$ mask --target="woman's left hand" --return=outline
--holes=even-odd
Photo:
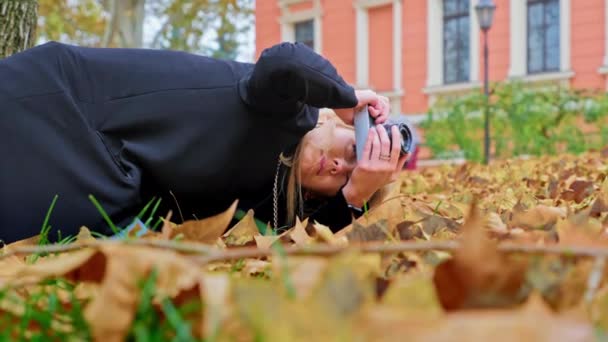
[[[400,155],[401,135],[396,126],[392,126],[392,131],[386,133],[384,126],[379,125],[371,128],[363,152],[364,157],[359,160],[351,175],[347,183],[342,189],[343,195],[348,203],[361,208],[371,197],[371,196],[383,186],[395,180],[401,172],[405,163],[410,155]],[[389,133],[393,136],[391,140],[388,136]]]
[[[358,100],[357,106],[353,108],[338,109],[334,109],[335,113],[347,124],[353,125],[354,121],[354,114],[364,106],[368,106],[369,114],[374,118],[376,124],[381,124],[386,121],[390,113],[390,102],[388,98],[377,93],[371,90],[356,90],[355,93]]]

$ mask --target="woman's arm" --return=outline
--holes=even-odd
[[[352,108],[359,104],[354,89],[344,81],[335,68],[330,62],[303,44],[297,43],[281,43],[263,51],[251,74],[240,82],[241,95],[246,102],[257,110],[272,115],[281,115],[299,112],[304,104],[319,108]]]
[[[353,220],[357,218],[363,214],[363,210],[353,209],[349,205],[341,190],[336,196],[329,198],[314,211],[308,217],[310,222],[318,222],[329,227],[332,232],[336,232],[351,224]]]

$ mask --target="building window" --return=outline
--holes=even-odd
[[[536,73],[554,71],[560,70],[560,5],[559,0],[528,0],[527,6],[527,24],[528,28],[527,33],[527,65],[528,73]]]
[[[308,46],[312,49],[314,49],[314,20],[308,20],[306,21],[298,22],[294,24],[295,37],[295,41],[302,43]]]
[[[470,4],[470,0],[443,0],[443,66],[444,84],[464,82],[468,82],[470,74],[470,12],[469,8]]]

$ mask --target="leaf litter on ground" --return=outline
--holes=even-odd
[[[49,252],[28,263],[29,255],[20,252],[39,243],[35,238],[4,246],[0,258],[0,326],[4,335],[13,338],[43,336],[52,337],[72,336],[100,341],[145,340],[314,340],[407,340],[504,341],[584,341],[605,338],[608,327],[608,290],[606,258],[608,254],[608,165],[597,152],[580,155],[496,161],[489,166],[470,164],[432,168],[405,173],[371,201],[370,210],[337,233],[316,222],[296,220],[295,226],[278,234],[261,235],[253,210],[245,213],[236,225],[228,227],[235,216],[237,203],[214,217],[174,224],[167,215],[159,232],[151,230],[140,237],[129,234],[119,241],[98,240],[84,227],[66,251]],[[167,244],[130,244],[134,240],[166,241]],[[171,247],[188,243],[188,250]],[[375,253],[361,252],[368,245]]]

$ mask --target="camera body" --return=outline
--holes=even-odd
[[[357,160],[360,160],[363,154],[363,149],[365,145],[370,128],[375,126],[374,119],[369,114],[368,107],[364,106],[361,110],[355,113],[354,118],[356,149]],[[392,143],[391,127],[396,125],[397,126],[402,137],[402,141],[400,150],[400,154],[402,155],[413,152],[414,146],[414,140],[411,128],[405,123],[397,123],[389,121],[383,124]]]

